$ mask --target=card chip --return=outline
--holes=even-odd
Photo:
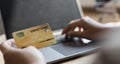
[[[22,32],[20,32],[15,35],[19,38],[24,36],[24,33]]]
[[[45,28],[44,31],[47,32],[50,30],[47,28]]]

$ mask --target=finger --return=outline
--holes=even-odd
[[[2,46],[6,48],[8,48],[12,47],[15,43],[14,39],[10,39],[8,40],[4,42],[3,42]]]
[[[32,58],[35,58],[37,63],[38,62],[41,64],[46,64],[43,54],[36,48],[33,46],[29,46],[23,49],[24,51],[25,52],[29,54],[32,54],[30,55],[34,57]]]
[[[15,44],[15,40],[14,39],[10,39],[6,41],[5,44],[7,44],[9,46],[13,46]]]
[[[22,50],[26,52],[28,52],[34,54],[38,53],[41,54],[38,50],[36,50],[38,49],[33,46],[29,46],[27,47],[20,50]]]
[[[83,28],[87,28],[87,24],[85,19],[86,17],[81,18],[83,19],[79,19],[71,21],[64,29],[62,33],[63,34],[67,34],[70,30],[75,28],[76,27]]]
[[[83,32],[70,31],[67,35],[73,37],[83,37],[81,38],[85,37],[85,33]]]
[[[36,48],[33,46],[28,46],[28,47],[21,49],[28,52],[35,53],[36,51],[36,53],[40,53],[40,51]],[[32,51],[31,52],[31,50],[32,50]],[[33,51],[34,51],[35,52],[33,52]]]
[[[36,48],[33,46],[29,46],[21,50],[25,50],[23,51],[28,52],[32,54],[37,57],[38,55],[40,59],[40,57],[43,58],[44,58],[42,53]]]
[[[72,23],[68,24],[64,29],[62,33],[63,34],[65,34],[72,30],[74,30],[74,28],[78,26],[78,22],[76,21],[74,22],[73,20]]]
[[[3,53],[7,53],[8,51],[15,50],[15,48],[11,46],[15,43],[14,39],[10,39],[4,42],[0,45],[0,48]]]
[[[10,39],[6,41],[1,44],[1,47],[6,48],[11,48],[15,43],[14,39]]]
[[[32,51],[30,50],[37,49],[33,46],[29,46],[25,48],[23,48],[23,50],[27,50]]]

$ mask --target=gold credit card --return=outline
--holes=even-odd
[[[48,23],[44,24],[39,26],[37,26],[30,28],[26,29],[12,33],[14,40],[15,38],[16,46],[19,48],[23,48],[29,46],[35,46],[36,48],[40,48],[48,46],[56,43],[56,40],[52,33],[51,29]]]

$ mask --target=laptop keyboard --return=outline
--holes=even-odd
[[[55,37],[57,41],[57,43],[61,43],[61,42],[65,41],[65,36],[63,35],[56,35]]]

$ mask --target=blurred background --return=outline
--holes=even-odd
[[[85,16],[88,16],[99,22],[103,23],[118,22],[119,22],[119,18],[120,8],[120,1],[118,0],[80,0],[82,6],[83,12]],[[0,16],[0,35],[3,34],[4,34],[4,28],[3,30],[2,20]]]
[[[97,21],[101,22],[102,23],[116,22],[119,21],[120,6],[120,0],[88,0],[90,1],[86,0],[80,0],[81,2],[81,6],[82,4],[83,11],[86,16],[89,16]],[[111,19],[112,17],[112,21]]]
[[[0,35],[3,34],[4,34],[4,29],[2,20],[1,13],[0,14]]]

